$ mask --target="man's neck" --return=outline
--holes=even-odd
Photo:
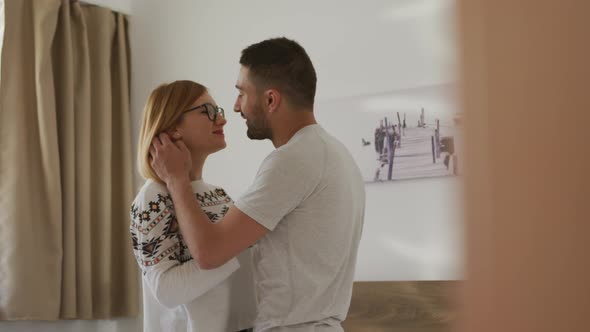
[[[315,118],[311,112],[310,116],[306,116],[296,120],[290,119],[287,124],[283,127],[273,131],[273,137],[272,141],[275,148],[278,148],[287,143],[299,130],[310,125],[317,124]]]

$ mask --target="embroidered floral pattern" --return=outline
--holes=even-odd
[[[163,193],[159,193],[144,201],[136,200],[131,206],[130,212],[131,220],[130,230],[134,252],[137,261],[145,275],[146,269],[164,260],[176,261],[182,264],[192,259],[187,246],[182,237],[181,231],[175,214],[171,196]],[[231,203],[231,199],[222,188],[217,188],[209,191],[195,193],[195,197],[211,221],[218,222],[229,210],[228,204]]]

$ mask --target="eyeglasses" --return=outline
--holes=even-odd
[[[210,121],[215,122],[217,118],[217,115],[220,114],[225,118],[225,114],[224,109],[218,106],[215,106],[210,103],[206,103],[201,105],[200,105],[184,111],[184,113],[202,108],[205,109],[200,112],[202,113],[206,113]]]

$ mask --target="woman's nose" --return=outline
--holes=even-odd
[[[227,123],[227,119],[225,117],[222,113],[218,113],[215,121],[216,125],[223,126]]]

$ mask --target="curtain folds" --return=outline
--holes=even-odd
[[[5,25],[0,84],[0,319],[54,320],[59,319],[96,319],[136,316],[138,312],[138,274],[132,253],[128,230],[129,206],[133,198],[129,94],[130,60],[127,17],[107,9],[65,0],[5,0]]]

